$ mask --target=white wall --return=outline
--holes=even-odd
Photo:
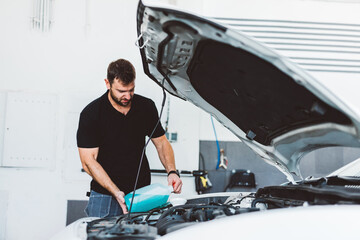
[[[218,17],[252,18],[267,19],[302,21],[315,21],[324,22],[347,23],[359,23],[358,11],[359,9],[359,1],[333,0],[335,1],[321,0],[273,0],[269,1],[261,0],[241,0],[243,1],[230,0],[222,1],[220,6],[218,1],[214,0],[209,1],[205,1],[203,14],[207,16]]]
[[[90,178],[84,173],[80,173],[81,165],[77,153],[75,137],[79,113],[86,104],[106,90],[103,80],[106,76],[106,70],[108,63],[121,57],[133,62],[138,72],[136,92],[154,99],[157,104],[161,103],[162,93],[159,88],[142,73],[142,66],[138,49],[134,45],[136,38],[136,26],[135,17],[137,1],[123,1],[113,0],[97,1],[93,0],[87,1],[54,1],[54,25],[50,32],[43,33],[30,29],[32,1],[0,1],[0,29],[1,33],[0,44],[0,86],[1,162],[5,165],[3,155],[9,149],[23,153],[28,152],[30,145],[35,147],[35,152],[41,155],[49,150],[39,143],[41,134],[21,135],[17,134],[18,142],[25,139],[24,146],[7,146],[5,150],[3,141],[6,125],[5,120],[10,111],[15,112],[12,118],[23,123],[29,130],[33,127],[28,125],[30,116],[38,114],[41,106],[34,104],[30,113],[20,108],[7,108],[10,104],[9,96],[15,93],[19,95],[33,94],[37,96],[54,96],[56,100],[52,106],[56,111],[55,118],[51,121],[56,133],[47,139],[54,143],[53,158],[49,159],[50,164],[45,167],[31,168],[7,167],[0,168],[1,209],[8,209],[4,213],[6,222],[0,230],[4,230],[0,237],[6,236],[6,239],[46,239],[65,227],[67,199],[86,199],[85,194],[89,187]],[[195,148],[190,150],[181,157],[182,146],[173,146],[179,153],[179,159],[190,159],[189,153],[199,151]],[[183,133],[178,135],[186,141],[190,141]],[[180,126],[174,129],[180,133],[185,126]],[[153,159],[157,160],[156,154]]]
[[[75,137],[79,112],[91,100],[97,97],[106,90],[103,80],[106,76],[106,69],[109,62],[118,58],[126,58],[133,62],[137,70],[136,92],[151,97],[160,108],[162,96],[160,88],[143,74],[139,52],[134,43],[136,39],[136,24],[135,17],[137,1],[114,0],[54,0],[54,23],[50,32],[42,33],[30,29],[30,18],[32,14],[32,1],[20,0],[1,0],[0,6],[0,161],[4,166],[4,139],[6,128],[5,118],[9,110],[9,97],[12,93],[31,94],[42,97],[50,95],[56,99],[52,106],[55,110],[55,117],[52,123],[56,134],[47,138],[54,144],[53,156],[46,167],[29,168],[9,167],[0,167],[0,209],[6,209],[4,218],[0,218],[0,223],[6,222],[0,229],[0,238],[13,239],[47,239],[65,226],[67,199],[86,199],[85,194],[89,187],[90,178],[84,173],[80,172],[81,165],[77,154]],[[315,1],[269,1],[265,0],[249,1],[222,1],[210,0],[206,1],[170,0],[183,8],[209,16],[217,16],[298,20],[358,23],[359,4]],[[178,133],[178,141],[173,144],[179,169],[193,170],[198,167],[199,140],[215,140],[209,115],[178,99],[171,97],[169,131]],[[357,88],[345,86],[337,80],[345,75],[325,74],[318,74],[331,87],[344,94],[355,93]],[[30,136],[25,134],[18,139],[26,139],[40,156],[49,150],[39,146],[38,135]],[[237,140],[234,136],[215,121],[219,140]],[[161,168],[153,147],[149,147],[148,154],[152,168]],[[193,178],[185,178],[184,194],[194,193]],[[347,84],[359,84],[359,75],[350,76],[346,75]],[[19,111],[18,115],[27,126],[29,113]],[[16,146],[20,152],[27,152],[27,146]],[[35,115],[40,107],[35,103],[32,107]],[[157,177],[153,181],[165,181]],[[358,97],[349,97],[352,101]]]

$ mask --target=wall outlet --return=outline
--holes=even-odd
[[[177,142],[178,138],[178,134],[176,132],[170,133],[171,132],[166,132],[165,135],[167,139],[171,142]]]

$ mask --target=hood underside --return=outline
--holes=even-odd
[[[152,79],[172,94],[190,102],[208,112],[269,163],[274,165],[287,175],[289,180],[293,180],[291,173],[300,176],[299,161],[305,154],[316,149],[331,146],[340,146],[359,147],[359,118],[354,112],[327,89],[295,64],[246,35],[228,28],[210,20],[192,14],[158,6],[150,6],[140,0],[137,17],[138,25],[139,45],[145,73]]]

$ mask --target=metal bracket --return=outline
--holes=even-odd
[[[141,47],[140,45],[139,47],[139,43],[138,43],[141,38],[143,37],[143,33],[141,33],[137,39],[135,43],[135,46],[139,48],[139,49],[143,49],[147,43],[148,43],[149,39],[146,39],[146,40]]]

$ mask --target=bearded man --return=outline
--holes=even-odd
[[[135,69],[131,63],[123,58],[109,64],[105,81],[107,92],[86,106],[80,115],[77,137],[77,144],[83,169],[93,178],[90,185],[90,198],[85,211],[89,217],[105,217],[116,216],[127,213],[127,208],[125,203],[124,196],[133,190],[143,149],[145,145],[145,136],[150,137],[157,150],[160,160],[168,174],[168,184],[172,186],[175,193],[181,193],[182,182],[176,169],[173,149],[165,136],[165,132],[160,123],[158,125],[159,116],[154,102],[150,99],[134,93],[136,76]],[[150,184],[151,178],[149,165],[145,154],[144,157],[137,185],[137,189]]]

